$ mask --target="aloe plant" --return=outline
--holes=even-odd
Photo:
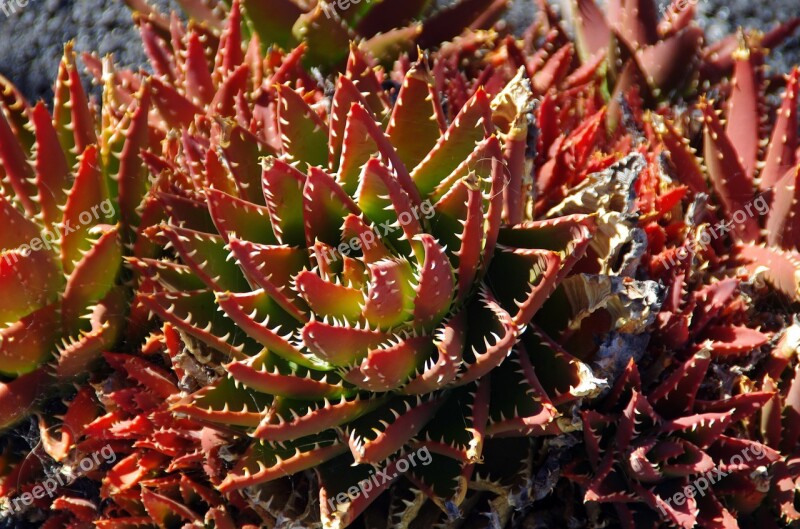
[[[576,465],[573,478],[586,484],[586,501],[613,503],[623,524],[633,526],[648,519],[637,506],[640,502],[669,522],[680,527],[734,527],[737,519],[720,501],[716,494],[731,495],[737,510],[747,512],[749,504],[758,504],[769,490],[766,467],[781,458],[780,453],[759,442],[725,435],[731,426],[759,410],[771,397],[770,393],[754,392],[714,401],[699,400],[697,394],[714,355],[724,346],[713,342],[709,349],[700,349],[666,378],[654,391],[642,394],[642,377],[632,361],[598,409],[586,410],[582,415],[587,458],[592,470],[590,476],[583,476]]]
[[[319,466],[323,523],[333,528],[350,524],[389,484],[332,508],[329,500],[363,480],[372,464],[389,472],[402,454],[424,446],[434,454],[435,468],[415,467],[405,476],[424,493],[403,511],[419,509],[428,497],[444,511],[465,500],[487,436],[557,434],[559,407],[593,391],[591,369],[556,345],[531,319],[586,251],[595,227],[593,216],[581,215],[504,225],[503,215],[521,217],[525,205],[505,181],[522,182],[522,174],[507,174],[503,146],[510,147],[510,125],[525,126],[521,116],[529,109],[525,79],[520,75],[493,101],[479,88],[447,127],[426,62],[418,62],[406,72],[393,109],[378,92],[365,99],[358,87],[379,86],[381,73],[368,68],[364,53],[353,47],[345,74],[338,77],[330,111],[315,103],[320,94],[272,81],[243,123],[239,110],[226,123],[212,122],[184,102],[167,106],[154,98],[165,123],[182,131],[175,156],[151,161],[170,174],[172,189],[158,194],[169,220],[146,230],[153,242],[169,250],[169,260],[130,259],[142,278],[141,306],[180,331],[193,350],[205,350],[225,371],[209,385],[183,398],[171,409],[189,419],[237,427],[249,442],[228,476],[215,484],[222,493],[255,488],[284,476]],[[236,102],[227,88],[238,69],[207,95],[214,107],[234,110]],[[493,397],[492,386],[507,387],[512,381],[519,395],[512,406]],[[505,130],[494,128],[493,116],[510,116]],[[290,54],[274,76],[281,76],[297,58]],[[252,164],[253,154],[261,157],[263,167]],[[255,134],[244,125],[258,122]]]
[[[41,104],[31,110],[11,88],[3,91],[0,152],[7,217],[25,228],[9,244],[18,249],[53,223],[71,222],[106,198],[119,203],[109,220],[58,241],[32,265],[9,267],[4,288],[20,290],[9,278],[28,273],[35,293],[9,297],[5,328],[38,345],[43,335],[20,323],[52,306],[53,337],[69,340],[55,357],[51,343],[7,352],[0,403],[6,428],[27,414],[41,384],[75,379],[82,384],[40,413],[38,463],[30,464],[10,440],[0,447],[0,496],[18,500],[53,468],[72,477],[79,461],[108,446],[116,456],[81,478],[98,486],[93,495],[60,489],[55,498],[35,498],[34,507],[51,512],[43,527],[404,527],[501,527],[532,523],[662,527],[771,527],[798,519],[797,342],[798,250],[794,232],[797,150],[797,71],[768,85],[785,89],[780,109],[771,109],[762,93],[764,53],[797,25],[791,20],[763,37],[745,32],[709,46],[691,22],[692,8],[659,23],[650,2],[611,2],[604,14],[589,0],[573,1],[576,43],[546,4],[522,39],[488,28],[505,2],[464,2],[426,18],[426,2],[355,3],[349,8],[283,2],[181,3],[191,20],[187,24],[132,1],[153,74],[134,73],[87,54],[83,61],[103,87],[102,114],[85,102],[69,48],[62,70],[52,119]],[[703,479],[709,484],[698,497],[684,493]],[[776,114],[770,129],[757,118],[764,111]],[[434,48],[426,53],[407,49],[414,43]],[[14,263],[31,257],[16,249]]]
[[[52,117],[42,101],[33,106],[4,78],[0,119],[0,189],[0,208],[4,229],[0,237],[3,292],[7,294],[0,310],[0,372],[7,377],[0,389],[0,427],[8,427],[32,411],[35,400],[51,382],[68,382],[85,372],[106,348],[114,347],[122,332],[129,294],[123,283],[122,257],[141,224],[139,206],[147,189],[147,178],[137,152],[147,146],[149,99],[145,91],[126,105],[107,105],[98,117],[86,98],[76,66],[71,44],[67,44],[59,69]],[[98,128],[96,119],[102,119],[104,127]]]
[[[347,57],[348,43],[355,40],[363,41],[363,47],[379,60],[391,62],[402,53],[414,51],[416,45],[430,49],[459,35],[466,29],[488,29],[500,18],[507,6],[507,0],[460,0],[445,7],[438,7],[430,0],[402,0],[356,1],[344,0],[303,2],[295,0],[280,0],[228,2],[206,2],[202,0],[183,0],[178,2],[191,19],[204,27],[207,33],[214,35],[223,31],[232,12],[241,12],[243,24],[242,29],[252,44],[265,52],[274,46],[288,51],[302,43],[308,47],[303,63],[308,67],[318,67],[328,70],[344,69]],[[145,50],[151,53],[159,53],[150,45],[153,34],[169,35],[171,23],[169,18],[152,7],[144,0],[126,0],[127,4],[141,16],[139,23],[145,38]]]

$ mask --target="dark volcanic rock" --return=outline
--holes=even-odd
[[[76,51],[95,51],[103,55],[112,53],[119,64],[139,68],[145,61],[137,29],[133,26],[130,11],[122,0],[29,0],[26,7],[19,7],[15,0],[0,0],[9,12],[8,16],[0,9],[0,73],[12,80],[32,101],[43,97],[48,102],[52,97],[52,86],[65,42],[74,38]],[[171,0],[159,0],[154,2],[166,9]]]
[[[785,22],[791,18],[800,16],[800,2],[796,0],[768,0],[760,2],[741,0],[699,0],[697,5],[701,23],[705,26],[709,39],[718,39],[725,34],[734,31],[739,27],[756,28],[765,31],[771,29],[779,22]],[[774,71],[787,73],[795,65],[800,64],[800,29],[793,36],[771,54],[769,64],[773,67]]]

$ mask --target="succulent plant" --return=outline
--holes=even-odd
[[[0,313],[0,374],[5,377],[0,385],[0,428],[6,428],[30,412],[36,398],[51,380],[66,382],[85,372],[104,349],[113,347],[122,332],[129,294],[123,284],[122,257],[140,225],[139,205],[149,184],[137,151],[147,146],[149,100],[145,94],[126,105],[104,105],[102,115],[103,129],[96,126],[96,110],[88,102],[76,66],[71,43],[66,46],[56,84],[53,117],[42,101],[33,106],[4,78],[0,108],[0,209],[4,226],[0,239],[0,266],[4,299]]]
[[[586,501],[613,503],[623,527],[656,526],[659,511],[662,518],[680,527],[735,527],[735,516],[720,503],[718,495],[731,495],[738,511],[746,511],[752,501],[756,506],[769,489],[766,468],[780,458],[780,453],[759,442],[725,435],[732,426],[754,414],[770,399],[771,394],[754,392],[714,401],[699,400],[697,394],[714,355],[721,346],[712,343],[709,349],[699,350],[664,379],[655,389],[645,392],[636,364],[632,361],[599,408],[582,412],[583,428],[588,462],[592,470],[590,478],[586,480]],[[643,511],[635,506],[638,501],[646,507]],[[576,479],[581,479],[580,470],[576,467]],[[692,486],[694,493],[683,493]]]
[[[53,224],[71,222],[104,200],[118,201],[111,218],[58,239],[48,251],[20,252],[1,264],[8,297],[0,343],[0,429],[20,421],[43,385],[89,371],[74,391],[64,389],[44,404],[30,455],[10,435],[0,440],[0,497],[13,502],[48,478],[76,484],[33,503],[49,514],[43,528],[238,527],[502,527],[509,526],[774,527],[800,519],[797,411],[799,250],[795,235],[798,71],[783,81],[764,74],[763,56],[798,24],[791,20],[764,36],[744,32],[709,46],[692,22],[692,6],[659,24],[651,2],[610,2],[605,14],[590,0],[573,1],[574,43],[546,2],[522,39],[489,27],[506,3],[464,0],[427,18],[428,2],[357,2],[341,12],[322,2],[183,2],[188,24],[131,0],[154,74],[135,73],[88,54],[83,61],[103,87],[102,112],[86,102],[69,47],[60,74],[53,118],[41,104],[31,109],[7,82],[0,105],[0,151],[3,215],[20,230],[0,233],[16,249]],[[709,484],[700,496],[675,496],[703,479]],[[785,90],[778,110],[761,92]],[[48,333],[27,325],[47,317]],[[101,448],[115,457],[98,461]],[[79,465],[94,454],[92,469]]]
[[[729,97],[723,122],[711,101],[701,98],[689,113],[665,112],[633,115],[632,129],[641,131],[640,141],[654,153],[637,194],[641,205],[654,204],[657,210],[639,215],[648,239],[644,270],[667,287],[651,343],[598,406],[583,411],[587,465],[573,467],[571,478],[585,488],[585,500],[612,504],[624,527],[645,526],[666,522],[683,527],[738,527],[744,523],[764,523],[777,528],[779,519],[794,520],[797,441],[790,427],[782,432],[782,412],[786,426],[792,423],[797,345],[794,316],[798,299],[798,247],[792,238],[796,155],[797,70],[786,78],[784,94],[772,130],[765,130],[757,116],[767,108],[761,89],[763,50],[744,38],[734,56],[734,78],[718,89]],[[713,485],[695,498],[683,496],[684,488],[700,481]],[[743,464],[731,465],[730,460],[745,450],[754,450]],[[694,125],[693,116],[701,118],[702,128]]]
[[[403,456],[423,447],[433,453],[431,467],[417,465],[405,474],[418,492],[396,515],[409,516],[429,498],[446,514],[466,499],[487,438],[560,433],[558,407],[591,393],[597,385],[588,367],[555,344],[533,321],[534,315],[586,252],[596,225],[591,215],[572,215],[544,221],[523,221],[522,173],[509,170],[502,156],[512,148],[511,127],[526,127],[530,93],[522,74],[492,100],[479,87],[447,127],[426,63],[420,60],[405,73],[393,109],[374,91],[367,100],[357,86],[381,86],[379,74],[367,67],[363,53],[353,47],[346,74],[338,78],[329,111],[315,90],[300,92],[273,79],[250,111],[245,100],[227,122],[212,121],[201,112],[167,113],[184,105],[157,106],[165,123],[181,132],[150,167],[159,166],[171,186],[156,194],[169,219],[146,230],[152,241],[169,251],[162,260],[130,259],[142,279],[141,305],[182,333],[192,357],[217,373],[212,383],[172,404],[173,411],[192,420],[238,428],[246,450],[233,455],[233,468],[216,486],[223,494],[245,489],[254,494],[265,483],[318,466],[323,523],[331,528],[349,525],[389,484],[388,480],[370,494],[340,496],[367,477],[373,465],[391,476]],[[236,108],[235,92],[225,92],[233,72],[209,98],[215,108]],[[274,75],[279,77],[296,59],[290,54]],[[497,512],[502,520],[511,515],[509,503]],[[471,489],[481,491],[491,483],[483,478]],[[503,397],[503,389],[516,393],[511,401]],[[515,224],[504,224],[504,218],[519,217]],[[191,386],[193,375],[180,381]],[[252,162],[261,156],[263,169]]]
[[[534,321],[535,314],[555,291],[557,306],[578,299],[572,310],[579,314],[585,301],[558,287],[588,252],[586,272],[599,272],[606,253],[589,245],[597,225],[593,214],[572,214],[532,222],[526,156],[532,93],[523,70],[491,98],[478,86],[448,126],[425,59],[397,73],[400,87],[393,107],[380,89],[386,74],[371,67],[367,54],[353,46],[345,74],[338,77],[331,105],[300,67],[304,46],[262,67],[243,54],[236,3],[228,26],[220,38],[213,69],[200,32],[173,24],[173,54],[154,67],[159,76],[140,81],[130,73],[106,67],[107,89],[117,101],[132,99],[136,89],[152,95],[151,135],[164,141],[141,155],[153,178],[144,203],[166,213],[165,221],[141,231],[164,251],[160,258],[146,257],[139,238],[129,262],[137,290],[129,322],[141,329],[148,311],[173,329],[151,337],[151,344],[167,343],[173,374],[124,354],[104,356],[117,373],[102,384],[106,414],[78,428],[78,452],[92,446],[91,439],[136,441],[137,448],[107,473],[107,491],[137,504],[120,507],[130,520],[113,516],[104,524],[129,523],[153,508],[143,474],[128,475],[130,465],[154,465],[185,452],[188,465],[203,459],[197,432],[216,430],[225,433],[213,464],[224,467],[223,452],[233,466],[225,476],[205,469],[208,480],[230,499],[242,488],[252,500],[273,481],[318,466],[323,524],[334,527],[350,524],[390,483],[373,492],[330,502],[368,476],[373,464],[391,476],[404,457],[424,448],[432,460],[405,473],[412,500],[392,508],[407,523],[428,502],[446,519],[469,497],[469,503],[500,497],[490,505],[500,521],[509,519],[518,496],[530,493],[526,470],[514,467],[531,456],[527,440],[496,461],[483,462],[484,445],[503,446],[505,437],[553,435],[573,428],[572,405],[601,386],[587,366],[553,341],[539,324],[558,330],[568,319]],[[584,153],[590,140],[577,133],[570,145]],[[129,379],[146,388],[113,389]],[[163,508],[182,518],[188,514],[171,503]],[[87,55],[88,66],[99,74],[101,63]],[[194,439],[179,453],[175,438]],[[149,391],[166,400],[168,408],[148,398]],[[509,469],[495,466],[506,459],[515,462]]]
[[[465,30],[489,28],[498,20],[507,7],[507,0],[458,0],[445,7],[437,7],[437,3],[430,0],[399,0],[363,1],[339,0],[329,1],[271,0],[265,1],[243,0],[236,2],[209,2],[202,0],[180,0],[180,4],[186,15],[211,39],[226,27],[231,12],[241,10],[244,31],[250,42],[264,53],[274,47],[289,51],[303,42],[308,48],[303,60],[308,68],[317,67],[327,70],[341,70],[345,66],[350,42],[361,42],[362,47],[375,57],[390,64],[401,53],[414,51],[416,46],[431,49],[459,35]],[[139,23],[145,38],[146,50],[152,55],[160,52],[152,46],[151,36],[159,33],[168,40],[174,21],[157,11],[144,0],[125,0],[140,16]]]

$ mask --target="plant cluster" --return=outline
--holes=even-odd
[[[89,73],[103,88],[101,102],[86,98],[70,44],[59,69],[52,115],[42,103],[32,106],[3,78],[0,101],[0,430],[0,520],[52,529],[216,528],[624,527],[778,528],[800,520],[800,321],[800,186],[797,104],[800,71],[770,77],[764,57],[800,24],[791,19],[767,34],[745,31],[709,45],[684,0],[662,20],[650,0],[572,1],[571,34],[546,2],[538,2],[537,20],[518,38],[497,23],[506,1],[465,0],[433,13],[426,1],[384,0],[332,11],[324,2],[285,0],[182,1],[188,21],[158,13],[142,0],[130,0],[153,73],[119,69],[111,58],[81,57]],[[78,463],[103,449],[114,455],[86,470]],[[55,475],[70,484],[38,495]]]

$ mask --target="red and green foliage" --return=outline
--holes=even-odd
[[[53,383],[69,382],[92,366],[103,350],[114,346],[123,332],[130,295],[123,268],[123,256],[142,229],[141,206],[149,181],[138,151],[148,147],[150,99],[144,89],[125,102],[106,102],[101,111],[89,103],[79,76],[72,44],[67,44],[59,69],[52,116],[42,101],[32,106],[6,79],[0,79],[3,85],[0,118],[0,223],[0,282],[4,299],[0,307],[0,375],[7,377],[0,387],[0,427],[8,427],[26,415],[41,390]],[[96,128],[96,120],[103,120],[103,129]]]
[[[4,248],[0,288],[9,294],[0,309],[0,427],[10,433],[0,443],[0,495],[10,500],[32,490],[52,470],[71,476],[78,462],[107,445],[117,456],[78,478],[85,487],[66,488],[14,516],[35,520],[38,511],[50,512],[42,528],[425,527],[585,526],[714,528],[779,527],[800,519],[798,308],[800,289],[797,109],[798,73],[768,78],[763,59],[798,23],[791,20],[765,35],[744,32],[711,45],[692,21],[692,5],[661,21],[649,0],[610,1],[603,12],[592,0],[572,1],[575,42],[546,3],[539,1],[537,19],[520,39],[493,26],[505,3],[464,0],[431,15],[427,2],[363,2],[339,13],[323,2],[184,1],[188,24],[130,0],[154,74],[134,73],[87,54],[83,61],[104,90],[100,107],[86,101],[69,46],[59,74],[53,116],[40,104],[31,108],[8,82],[0,100],[0,174]],[[26,455],[12,436],[35,410],[40,446]],[[78,226],[45,250],[21,251],[51,225]],[[701,496],[677,503],[673,496],[713,472],[718,476]],[[107,220],[82,224],[79,215],[108,199],[116,206]],[[760,455],[738,465],[730,461],[745,450]]]

